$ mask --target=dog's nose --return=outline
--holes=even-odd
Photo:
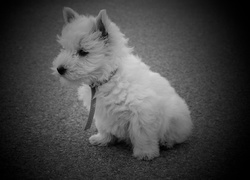
[[[57,70],[60,75],[64,75],[66,72],[66,68],[62,67],[64,66],[59,66],[57,69]]]

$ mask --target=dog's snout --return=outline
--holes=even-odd
[[[64,75],[66,72],[66,68],[62,66],[59,66],[57,69],[57,70],[60,75]]]

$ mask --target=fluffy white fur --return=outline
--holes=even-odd
[[[132,143],[133,149],[133,156],[139,159],[149,160],[159,156],[159,144],[171,147],[176,143],[180,143],[186,140],[191,133],[192,125],[189,110],[185,102],[176,92],[167,80],[157,73],[151,71],[149,67],[142,62],[140,58],[132,53],[132,49],[127,46],[127,40],[116,25],[108,18],[105,10],[102,10],[97,17],[91,17],[81,16],[70,8],[64,8],[63,12],[65,23],[59,41],[63,48],[53,63],[54,74],[58,75],[62,83],[79,86],[78,92],[80,100],[83,100],[83,104],[89,109],[90,105],[91,91],[89,85],[99,81],[107,80],[112,72],[117,69],[116,74],[106,83],[98,87],[96,95],[97,100],[95,116],[95,124],[98,131],[96,135],[91,136],[89,140],[91,144],[96,145],[105,146],[115,138],[119,140],[124,140]],[[64,67],[66,71],[64,75],[57,72],[58,67]],[[77,52],[81,49],[89,54],[82,56]]]

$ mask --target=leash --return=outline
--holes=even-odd
[[[91,89],[91,101],[90,110],[87,122],[84,129],[85,131],[89,129],[91,126],[93,119],[95,111],[96,105],[96,98],[94,97],[96,92],[96,88],[97,88],[102,85],[108,82],[116,73],[118,69],[116,69],[110,73],[110,75],[107,80],[99,81],[96,82],[89,85]]]
[[[96,87],[91,87],[90,85],[91,91],[91,103],[90,110],[87,122],[85,126],[85,130],[84,128],[85,131],[89,129],[92,123],[94,114],[95,112],[96,102],[96,98],[94,96],[96,92]]]

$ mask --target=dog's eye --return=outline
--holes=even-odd
[[[84,50],[81,49],[76,52],[81,56],[86,56],[89,52],[84,51]]]

